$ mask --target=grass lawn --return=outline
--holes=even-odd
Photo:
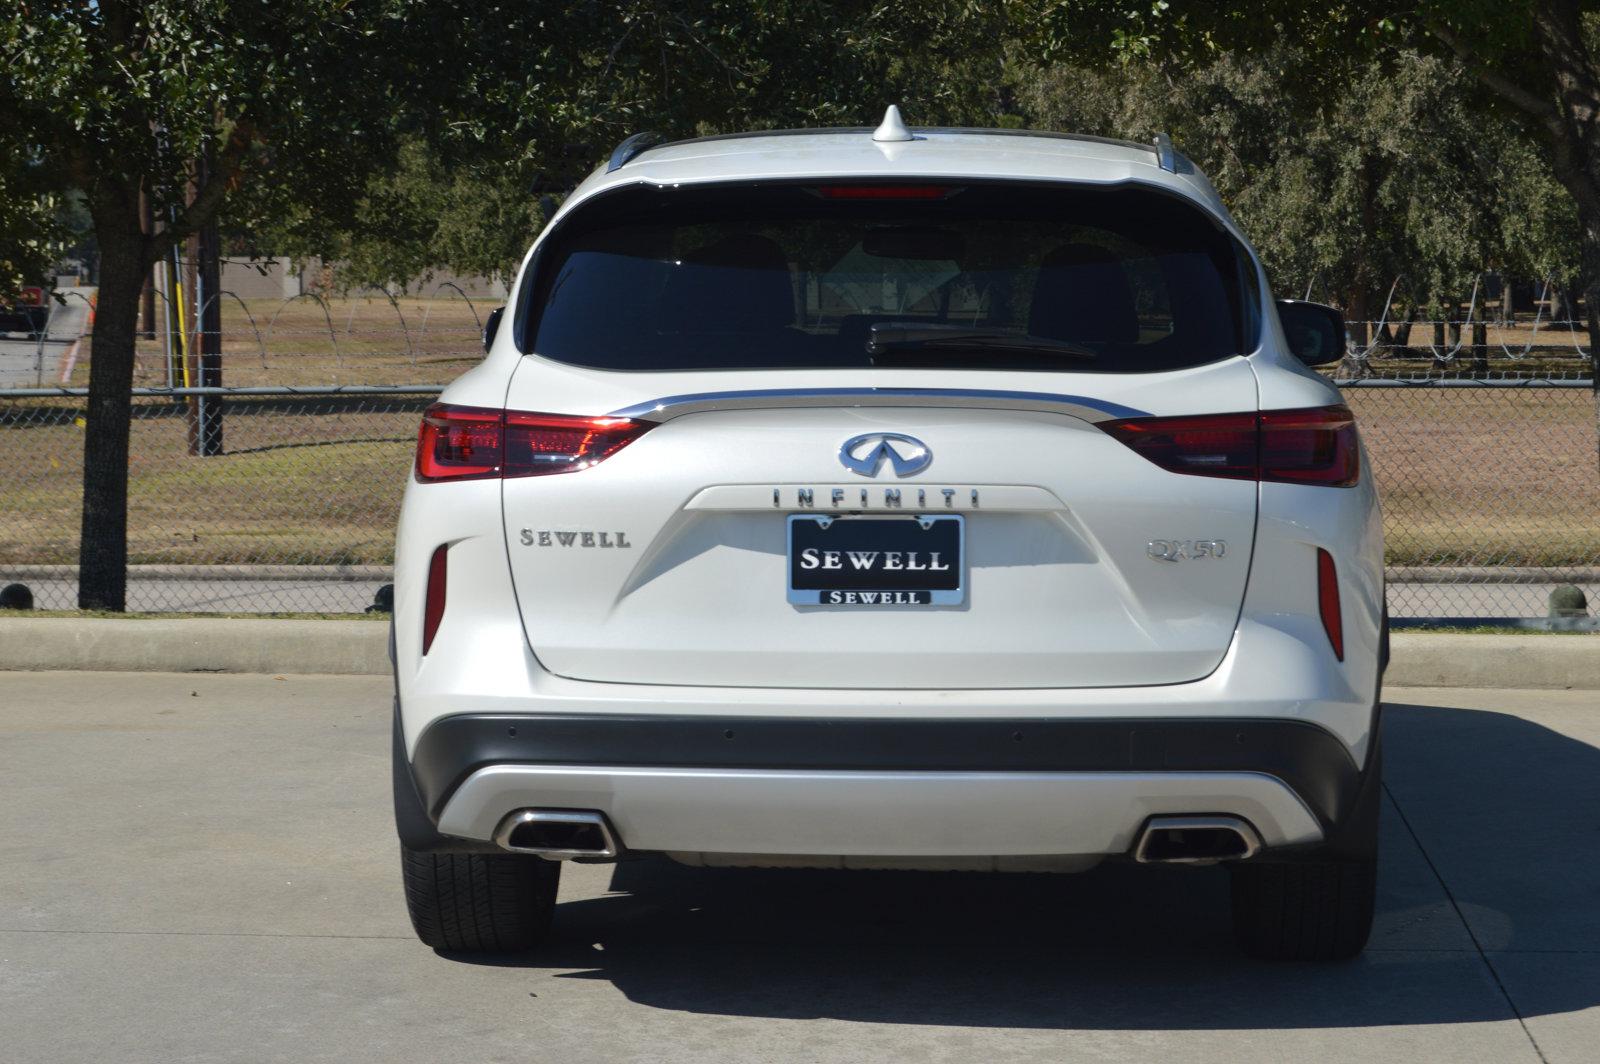
[[[227,386],[444,384],[476,364],[482,357],[479,320],[500,304],[480,297],[470,307],[462,298],[400,298],[397,307],[380,296],[329,299],[325,304],[306,296],[287,302],[278,299],[224,300],[222,314],[224,382]],[[167,364],[162,340],[139,340],[134,384],[143,388],[167,385]],[[87,385],[90,345],[86,343],[69,383],[80,388]],[[175,371],[175,383],[183,384],[181,369]]]
[[[394,526],[423,398],[332,403],[234,400],[225,421],[225,456],[200,460],[186,455],[184,419],[170,403],[140,401],[133,430],[130,476],[130,558],[136,563],[333,564],[390,562]],[[1388,561],[1396,565],[1600,566],[1600,481],[1595,398],[1580,389],[1350,389],[1345,396],[1357,415],[1384,503]],[[224,380],[229,385],[291,385],[445,383],[479,362],[478,323],[494,302],[403,298],[397,307],[381,297],[330,300],[225,302]],[[82,452],[81,401],[22,401],[0,408],[0,455],[7,490],[0,502],[0,564],[76,562]],[[142,341],[137,384],[166,383],[160,343]],[[1525,341],[1529,329],[1491,330],[1491,343]],[[74,370],[74,384],[87,384],[88,350]]]
[[[132,563],[337,564],[392,562],[393,529],[410,464],[421,403],[299,404],[233,401],[224,417],[226,455],[201,459],[188,455],[185,417],[170,404],[140,402],[130,441],[129,554]],[[76,563],[81,500],[82,427],[70,420],[45,427],[0,426],[0,460],[8,463],[10,491],[0,518],[0,563]]]

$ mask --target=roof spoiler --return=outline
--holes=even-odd
[[[1153,143],[1159,168],[1175,174],[1192,170],[1192,163],[1176,150],[1169,135],[1164,132],[1158,132],[1153,139]]]
[[[930,131],[955,134],[1020,135],[1121,144],[1154,150],[1158,167],[1174,174],[1192,171],[1192,163],[1176,150],[1168,133],[1157,133],[1150,145],[1093,136],[1042,131],[929,127]],[[724,134],[695,138],[679,143],[688,143],[758,136],[777,136],[821,133],[872,132],[875,140],[892,139],[884,134],[886,130],[896,139],[911,139],[912,133],[899,120],[898,108],[891,107],[883,125],[876,130],[853,127],[833,127],[806,129],[753,131],[746,133]],[[664,135],[654,132],[640,132],[630,136],[618,144],[609,157],[606,167],[606,173],[615,172],[644,152],[669,142]]]
[[[611,173],[621,168],[638,155],[665,142],[666,138],[661,134],[653,132],[641,132],[630,136],[617,145],[611,154],[607,163],[606,172]]]

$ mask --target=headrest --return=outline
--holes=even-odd
[[[1118,257],[1109,249],[1092,244],[1074,243],[1056,248],[1041,261],[1030,310],[1029,331],[1033,335],[1079,343],[1135,343],[1139,337],[1139,324],[1131,285]]]

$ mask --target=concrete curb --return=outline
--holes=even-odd
[[[1396,632],[1391,634],[1391,662],[1384,683],[1397,687],[1465,687],[1527,689],[1542,688],[1600,690],[1600,637],[1582,634],[1553,634],[1541,635]]]
[[[207,672],[387,675],[387,624],[381,621],[262,619],[105,619],[0,617],[0,670],[45,670]],[[1547,688],[1600,690],[1600,637],[1581,635],[1536,635],[1397,632],[1393,634],[1392,659],[1385,683],[1393,687]]]
[[[0,619],[0,670],[57,670],[337,674],[387,674],[390,669],[387,646],[388,623],[362,620],[33,618],[13,617]]]

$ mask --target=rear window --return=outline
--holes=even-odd
[[[1236,241],[1202,211],[1162,192],[1128,187],[779,185],[677,189],[631,188],[606,195],[575,211],[543,245],[524,307],[523,350],[564,363],[613,370],[948,367],[966,369],[1150,372],[1198,365],[1252,350],[1255,333],[1250,272]]]

